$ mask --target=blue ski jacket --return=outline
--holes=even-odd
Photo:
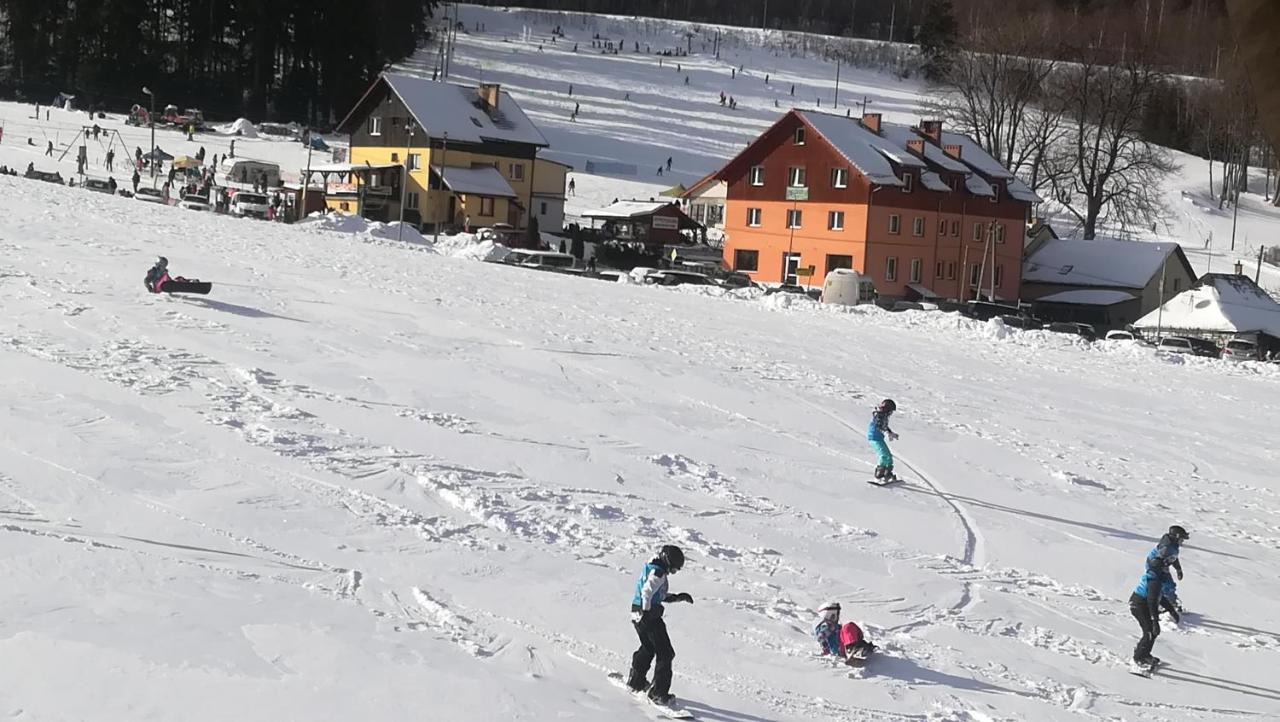
[[[819,644],[823,654],[842,656],[842,650],[840,642],[840,623],[824,619],[819,620],[812,633]]]
[[[885,432],[892,432],[888,425],[889,417],[892,412],[884,412],[878,409],[873,412],[872,417],[868,426],[867,437],[868,441],[885,441]]]
[[[1150,551],[1146,560],[1148,569],[1157,569],[1162,570],[1166,567],[1172,567],[1182,572],[1179,558],[1180,550],[1180,544],[1165,533],[1155,548]]]
[[[655,559],[645,565],[637,579],[632,602],[632,611],[647,612],[655,609],[661,612],[663,601],[668,593],[668,571],[665,565]]]

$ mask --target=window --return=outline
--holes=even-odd
[[[368,134],[371,136],[379,136],[382,134],[383,118],[376,116],[370,116],[367,125]]]
[[[938,235],[942,236],[946,235],[947,229],[947,220],[940,218],[938,226]]]
[[[995,268],[995,278],[994,282],[997,287],[1003,287],[1003,264],[997,264]]]
[[[491,217],[494,215],[494,198],[480,198],[480,209],[479,214],[480,216]]]
[[[847,255],[826,255],[826,273],[829,274],[833,271],[839,269],[852,269],[852,257]]]
[[[970,286],[979,286],[981,279],[981,266],[978,264],[971,264],[970,281]]]
[[[995,227],[995,239],[997,243],[1005,243],[1005,224],[997,224]]]
[[[993,181],[991,184],[993,194],[989,200],[993,203],[998,203],[1000,199],[1000,190],[1001,186],[999,181]]]
[[[935,273],[935,279],[941,279],[944,277],[945,263],[939,260],[936,264]]]
[[[798,270],[801,258],[801,254],[795,253],[789,254],[783,253],[783,267],[784,271],[783,278],[783,283],[789,285],[797,285],[798,280],[796,271]]]
[[[802,216],[802,211],[798,209],[789,209],[787,212],[787,228],[792,229],[797,229],[801,228]]]
[[[833,188],[843,189],[848,187],[848,170],[845,168],[831,168],[831,183]]]
[[[903,188],[903,192],[910,193],[913,191],[914,179],[913,175],[909,172],[904,172],[903,180],[904,184]]]
[[[897,257],[889,257],[886,263],[885,280],[890,281],[896,281],[897,265]]]
[[[807,183],[805,167],[789,167],[788,185],[791,187],[806,187]]]
[[[724,206],[717,204],[710,204],[707,206],[706,219],[706,225],[715,226],[723,225],[724,213]]]
[[[896,214],[891,214],[889,217],[889,233],[894,234],[898,234],[900,231],[900,217]]]
[[[540,215],[546,215],[548,211],[547,210],[547,202],[540,202]]]
[[[511,163],[509,166],[509,179],[517,181],[522,181],[524,178],[524,164],[520,163]]]
[[[921,238],[924,234],[925,228],[925,219],[922,217],[915,217],[913,220],[913,235]]]
[[[339,205],[340,209],[345,212],[350,210],[350,203],[345,201],[341,201]]]
[[[391,162],[393,163],[397,163],[399,162],[399,158],[398,153],[393,152],[392,154],[391,152]]]
[[[830,211],[828,215],[828,230],[839,231],[844,229],[844,211]]]
[[[913,258],[911,261],[911,283],[920,283],[920,275],[923,271],[924,267],[924,262],[918,258]]]
[[[759,187],[764,185],[764,167],[758,165],[750,168],[749,175],[749,184],[752,186]]]
[[[410,171],[421,169],[421,154],[415,153],[410,153],[408,156],[408,167]]]
[[[795,145],[804,145],[806,141],[806,129],[803,127],[798,127],[795,132],[794,139]]]
[[[759,227],[761,224],[762,213],[760,208],[747,208],[747,225],[750,227]]]
[[[960,222],[957,220],[952,220],[951,223],[951,235],[954,237],[959,237],[960,233]]]
[[[1173,285],[1173,293],[1176,294],[1180,292],[1181,285],[1182,279],[1180,278],[1175,278]]]
[[[406,208],[410,210],[415,210],[419,209],[419,194],[416,192],[407,192],[406,197]]]
[[[981,241],[983,238],[983,224],[979,222],[973,223],[973,241]]]
[[[734,255],[734,270],[745,272],[758,272],[758,259],[759,253],[755,250],[735,250]]]
[[[947,267],[947,280],[955,280],[956,276],[956,262],[948,262]]]

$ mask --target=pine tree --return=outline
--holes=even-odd
[[[924,75],[931,80],[938,80],[945,76],[956,49],[958,38],[958,26],[955,16],[952,0],[929,0],[917,39],[921,50]]]

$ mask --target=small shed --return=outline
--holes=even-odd
[[[681,233],[686,230],[696,235],[705,228],[685,214],[676,202],[627,200],[617,201],[603,208],[583,213],[584,218],[602,222],[601,232],[604,239],[639,243],[649,246],[660,246],[692,242]]]
[[[1038,298],[1032,303],[1033,315],[1046,321],[1086,323],[1091,325],[1099,332],[1126,328],[1141,316],[1141,303],[1138,295],[1133,292],[1109,289],[1078,289],[1058,292]]]

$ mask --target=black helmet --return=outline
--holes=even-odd
[[[1179,525],[1172,525],[1168,531],[1168,535],[1177,542],[1180,543],[1189,539],[1189,534],[1185,529],[1185,528]]]
[[[880,409],[885,411],[892,412],[896,411],[896,403],[891,399],[884,399],[880,405]]]
[[[665,545],[659,550],[658,558],[667,568],[671,572],[677,572],[682,568],[685,560],[683,552],[679,547],[672,545]]]

